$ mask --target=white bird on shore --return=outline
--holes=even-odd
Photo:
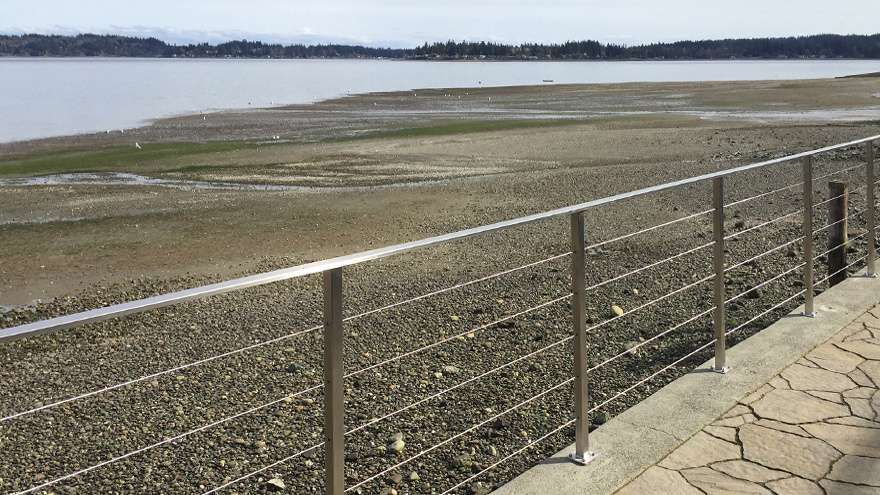
[[[137,149],[141,149],[140,145],[139,145],[137,141],[135,144],[135,146]]]

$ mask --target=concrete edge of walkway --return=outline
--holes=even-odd
[[[815,297],[816,318],[801,317],[803,306],[769,327],[728,350],[726,360],[732,371],[724,375],[708,371],[711,360],[590,433],[590,449],[597,454],[596,459],[586,466],[579,466],[566,459],[574,445],[563,450],[493,492],[500,495],[543,494],[605,495],[613,493],[717,418],[743,398],[811,350],[829,339],[854,320],[880,302],[880,278],[855,276]]]

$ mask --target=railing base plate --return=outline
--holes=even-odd
[[[865,275],[864,276],[868,278],[877,278],[878,276],[878,274],[876,273],[865,273]]]
[[[730,371],[730,367],[729,366],[725,366],[718,368],[714,365],[710,365],[709,370],[718,373],[725,374],[729,372]]]
[[[815,312],[809,312],[811,313],[806,312],[802,312],[801,315],[805,317],[813,318],[818,314]]]
[[[596,458],[597,454],[593,452],[588,452],[583,456],[578,455],[577,452],[571,452],[568,456],[568,458],[577,464],[582,465],[586,465]]]

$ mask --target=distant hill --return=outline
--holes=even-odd
[[[383,58],[429,60],[485,59],[504,60],[564,60],[703,59],[756,58],[767,59],[790,58],[835,58],[880,59],[880,35],[839,35],[829,34],[799,37],[684,41],[633,46],[605,44],[589,40],[547,45],[537,44],[508,45],[482,42],[455,42],[435,43],[409,49],[379,48],[343,45],[293,45],[267,44],[257,41],[240,40],[213,45],[207,44],[171,45],[155,38],[144,38],[87,34],[67,36],[26,34],[0,36],[0,56],[31,57],[138,57],[183,58]]]

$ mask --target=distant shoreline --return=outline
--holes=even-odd
[[[81,34],[74,36],[23,34],[19,35],[0,35],[0,56],[92,56],[178,58],[280,58],[303,59],[313,58],[346,59],[374,58],[428,60],[492,59],[501,60],[696,60],[808,58],[825,59],[880,59],[880,35],[847,35],[825,34],[795,37],[682,41],[632,46],[604,43],[595,40],[567,41],[563,43],[510,45],[491,42],[445,41],[409,48],[394,48],[336,44],[303,45],[299,44],[283,45],[244,40],[233,40],[215,45],[206,43],[183,45],[169,44],[154,37],[146,38],[112,35]]]

